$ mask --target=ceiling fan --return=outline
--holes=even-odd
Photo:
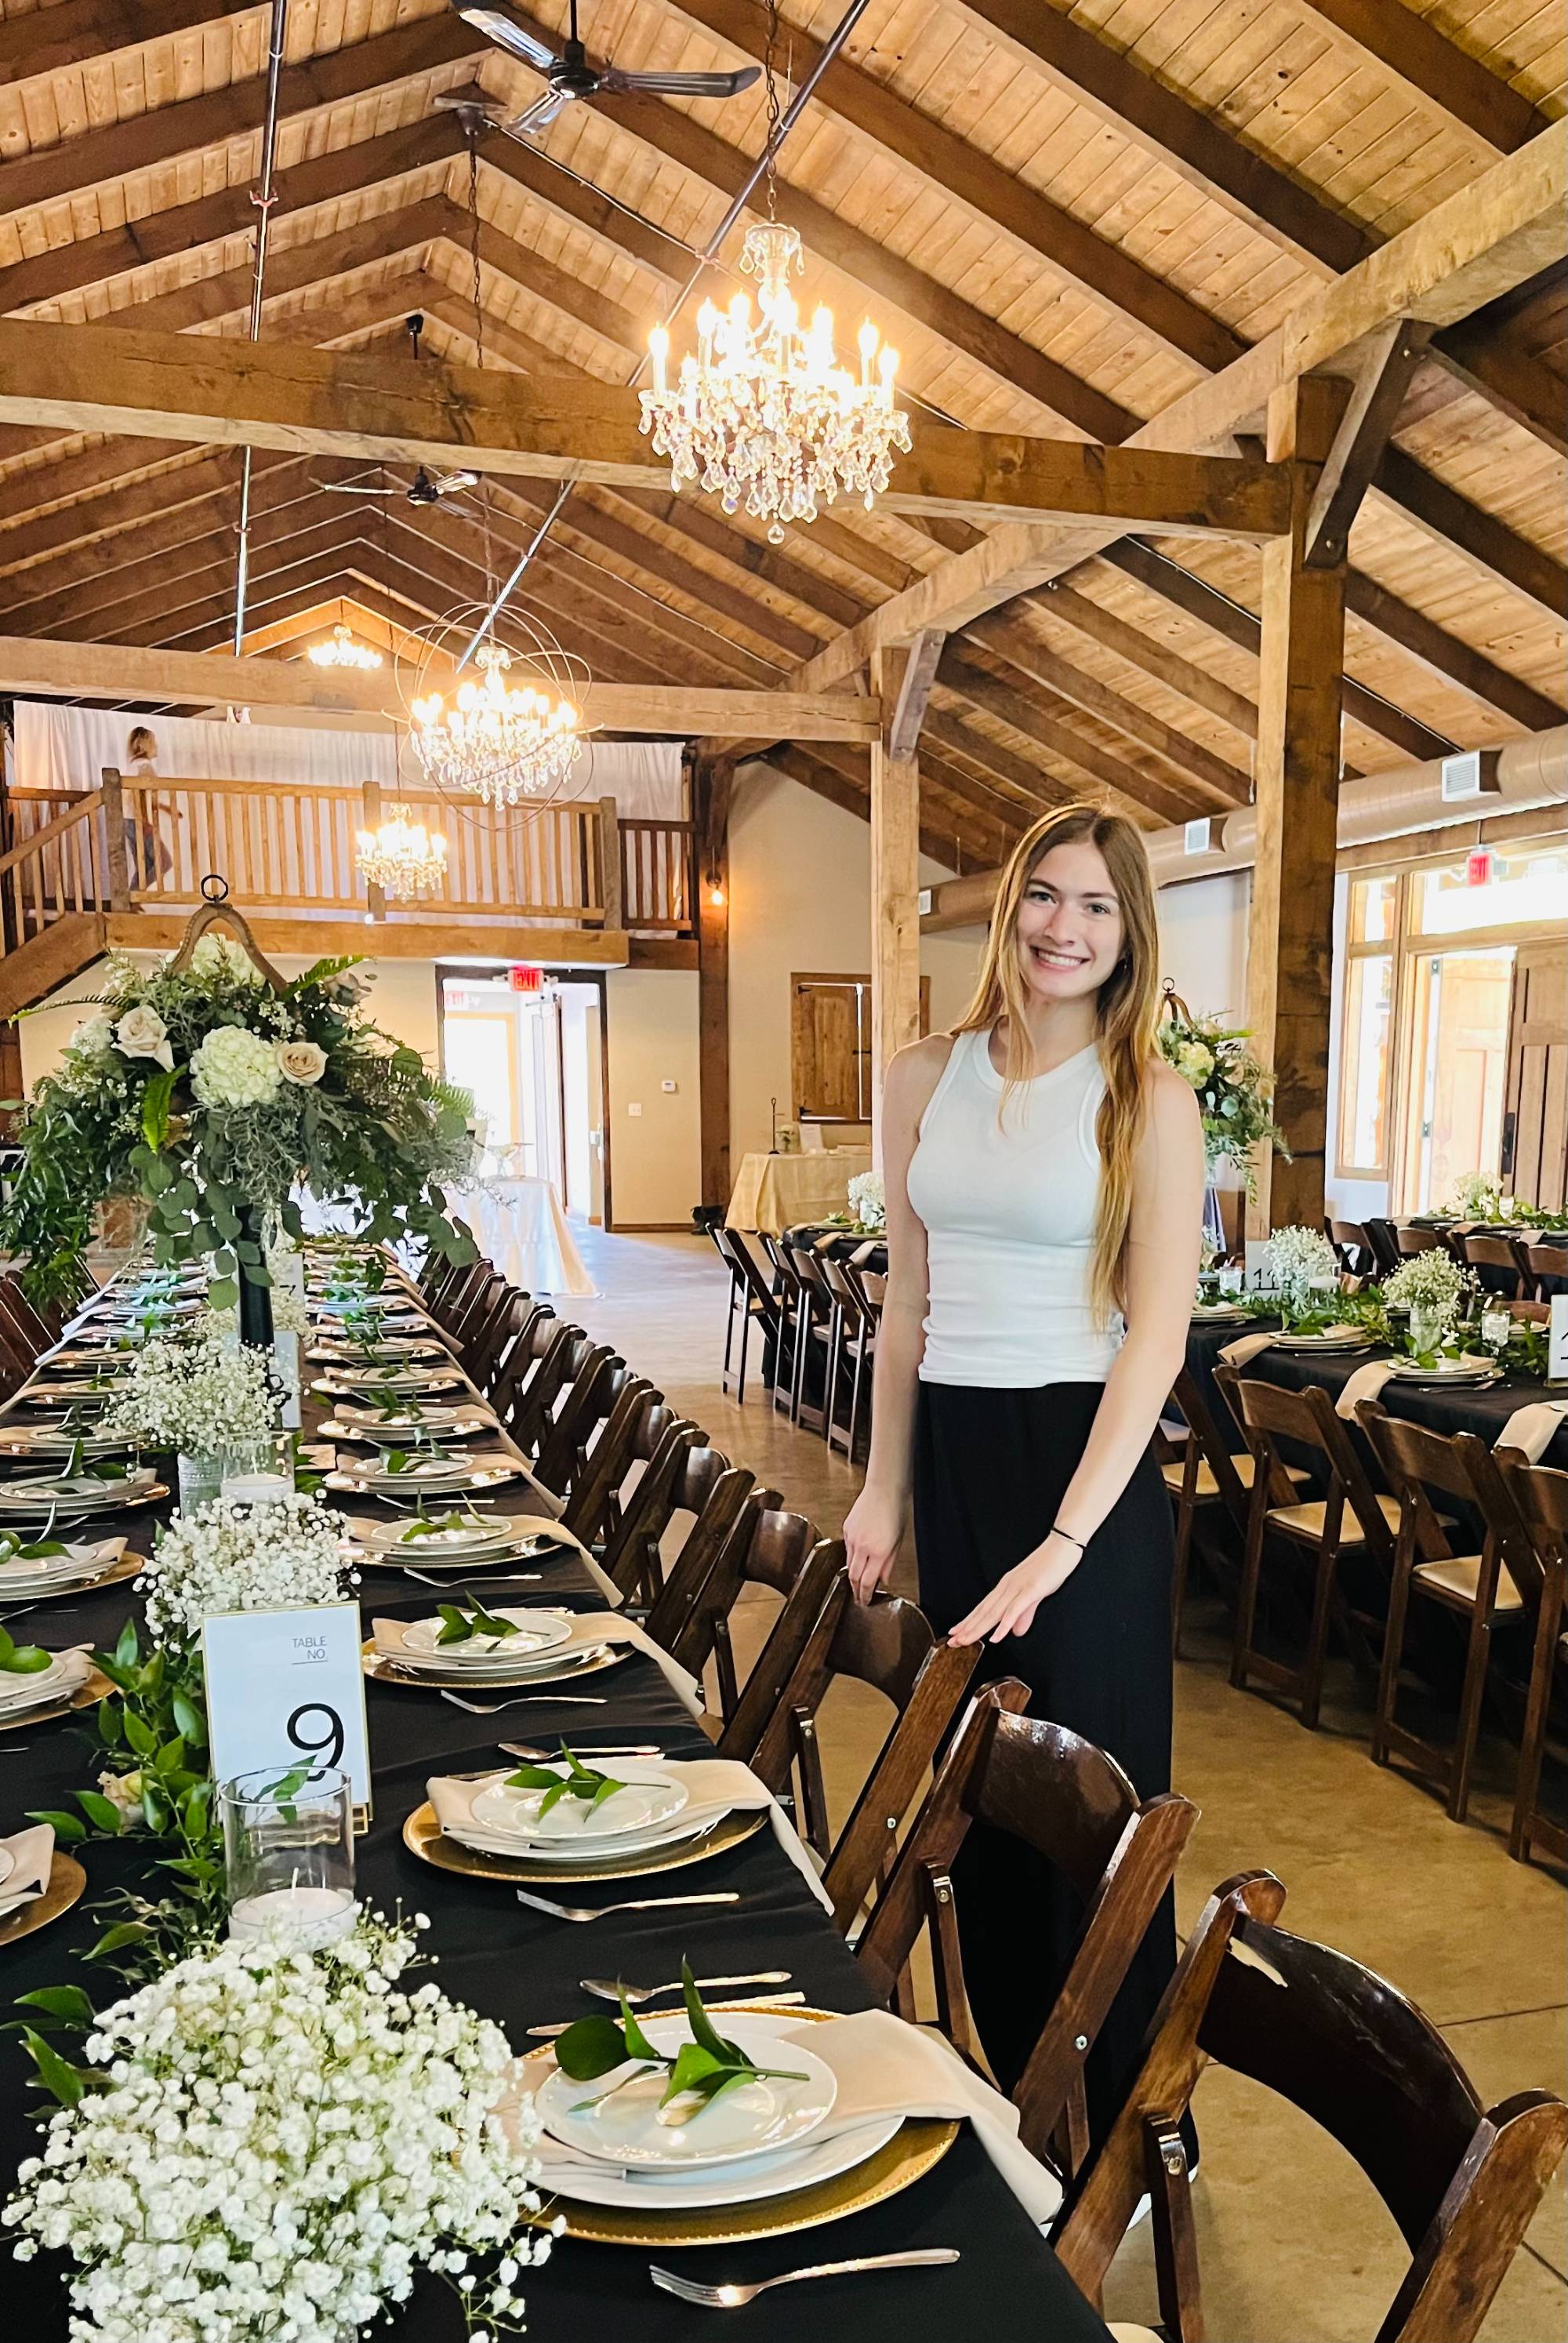
[[[421,465],[406,488],[397,484],[376,485],[337,482],[317,483],[327,492],[383,498],[401,496],[412,504],[425,506],[437,504],[444,497],[477,485],[479,475],[471,469],[460,469],[432,475]]]
[[[451,0],[460,18],[506,53],[542,75],[548,85],[546,94],[520,113],[494,124],[506,135],[520,137],[544,131],[570,102],[594,99],[599,94],[640,93],[719,100],[740,94],[759,79],[761,68],[754,65],[729,72],[626,71],[612,65],[592,66],[578,35],[578,0],[570,0],[569,34],[559,56],[503,8],[481,0]]]

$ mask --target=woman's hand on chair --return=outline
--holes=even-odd
[[[902,1537],[906,1503],[868,1483],[848,1514],[843,1528],[848,1572],[856,1603],[868,1604],[879,1587],[890,1576]]]
[[[1070,1539],[1052,1531],[1042,1544],[1002,1577],[972,1611],[950,1630],[949,1641],[959,1645],[1028,1633],[1040,1604],[1059,1590],[1082,1558],[1081,1550]]]

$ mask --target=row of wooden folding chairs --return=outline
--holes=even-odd
[[[63,1326],[95,1289],[96,1282],[85,1265],[59,1297],[37,1306],[28,1297],[14,1270],[0,1276],[0,1398],[7,1398],[34,1374],[39,1356],[56,1343]]]
[[[709,1231],[730,1277],[720,1386],[744,1403],[749,1346],[754,1330],[764,1346],[763,1377],[775,1406],[855,1459],[869,1443],[872,1373],[886,1281],[853,1260],[840,1261],[829,1251],[794,1245],[766,1234],[758,1238],[769,1262],[765,1270],[743,1232],[715,1226]]]
[[[745,1762],[793,1806],[803,1836],[824,1856],[824,1887],[876,1997],[912,2015],[910,1961],[923,1935],[929,1944],[940,2025],[962,2056],[980,2058],[969,2027],[951,1870],[974,1823],[1011,1833],[1058,1865],[1080,1890],[1083,1916],[1066,1970],[1015,2094],[1024,2144],[1055,2162],[1067,2191],[1053,2240],[1062,2262],[1093,2301],[1141,2195],[1152,2196],[1161,2311],[1171,2343],[1201,2343],[1201,2294],[1181,2122],[1202,2067],[1217,2061],[1279,2092],[1322,2123],[1359,2162],[1403,2228],[1412,2258],[1378,2336],[1380,2343],[1470,2343],[1568,2142],[1568,2109],[1545,2093],[1525,2093],[1487,2111],[1437,2032],[1395,1991],[1348,1956],[1288,1935],[1277,1926],[1285,1890],[1266,1872],[1230,1880],[1209,1900],[1151,2024],[1138,2079],[1099,2151],[1091,2151],[1083,2092],[1084,2061],[1177,1865],[1198,1815],[1178,1793],[1141,1801],[1113,1759],[1060,1726],[1026,1716],[1027,1687],[1009,1678],[966,1700],[979,1653],[940,1641],[916,1605],[890,1596],[862,1609],[850,1599],[841,1547],[719,1453],[648,1385],[606,1374],[607,1352],[590,1345],[562,1388],[552,1424],[599,1412],[596,1434],[576,1444],[560,1487],[623,1594],[643,1600],[649,1633],[694,1674],[716,1674],[718,1754]],[[818,1721],[829,1686],[846,1677],[872,1685],[891,1704],[892,1722],[841,1830],[832,1834],[823,1793]],[[766,1586],[780,1598],[775,1618],[742,1682],[731,1644],[731,1619],[747,1587]],[[1251,1446],[1234,1486],[1295,1498],[1285,1467]]]
[[[1484,1272],[1483,1282],[1516,1300],[1543,1301],[1568,1277],[1568,1238],[1543,1239],[1529,1233],[1485,1232],[1451,1228],[1444,1230],[1374,1220],[1363,1222],[1329,1218],[1323,1227],[1345,1271],[1361,1277],[1387,1275],[1402,1261],[1425,1251],[1445,1251],[1462,1265]]]
[[[1563,1660],[1563,1622],[1568,1549],[1568,1474],[1488,1446],[1473,1433],[1444,1437],[1363,1400],[1355,1415],[1386,1488],[1376,1489],[1347,1426],[1320,1386],[1292,1392],[1221,1365],[1215,1377],[1246,1445],[1235,1455],[1190,1373],[1180,1378],[1173,1396],[1189,1429],[1185,1450],[1163,1466],[1177,1503],[1178,1561],[1173,1620],[1178,1637],[1195,1522],[1204,1502],[1222,1503],[1241,1538],[1242,1558],[1230,1668],[1234,1684],[1259,1683],[1295,1702],[1309,1730],[1319,1722],[1331,1632],[1336,1622],[1377,1683],[1370,1752],[1382,1765],[1396,1756],[1441,1785],[1452,1820],[1466,1819],[1494,1641],[1501,1635],[1529,1654],[1513,1676],[1524,1685],[1509,1852],[1523,1861],[1536,1845],[1561,1860],[1568,1854],[1568,1835],[1540,1808],[1540,1786],[1553,1686]],[[1412,1605],[1423,1603],[1462,1623],[1465,1650],[1453,1745],[1442,1751],[1401,1721],[1398,1711]],[[1271,1542],[1282,1541],[1311,1559],[1309,1618],[1299,1658],[1289,1662],[1259,1647],[1258,1615]],[[1371,1610],[1346,1590],[1343,1565],[1353,1558],[1387,1604]],[[1312,1455],[1323,1486],[1321,1497],[1303,1493],[1307,1474],[1291,1453]],[[1478,1523],[1477,1534],[1454,1539],[1456,1519]]]

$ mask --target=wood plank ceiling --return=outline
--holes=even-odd
[[[1531,0],[1265,0],[1241,12],[1205,0],[874,0],[783,151],[779,206],[806,243],[802,306],[829,300],[845,342],[868,312],[900,349],[910,404],[971,427],[1117,441],[1276,326],[1295,300],[1361,260],[1563,112],[1563,26]],[[1560,268],[1430,343],[1352,528],[1342,754],[1365,772],[1559,721],[1564,645],[1564,271]],[[0,313],[234,336],[246,329],[269,11],[206,0],[10,0],[0,8]],[[926,846],[961,869],[993,861],[1041,805],[1093,794],[1157,824],[1244,801],[1255,728],[1258,549],[1241,543],[1124,539],[948,639],[920,744]],[[402,341],[417,314],[426,349],[471,361],[476,347],[462,132],[437,96],[472,83],[518,108],[542,86],[436,0],[292,0],[264,335],[339,347]],[[757,88],[722,106],[628,96],[571,106],[529,146],[489,134],[477,150],[484,362],[624,383],[762,145],[765,108]],[[841,509],[770,547],[759,526],[692,496],[578,487],[516,599],[605,680],[779,685],[826,643],[979,535],[972,528]],[[239,458],[232,450],[0,429],[0,633],[226,649],[232,626]],[[508,568],[548,508],[546,489],[513,480],[428,507],[332,493],[367,470],[266,454],[256,458],[250,612],[254,648],[291,658],[348,608],[365,627],[417,626],[485,593],[487,561]],[[589,53],[628,66],[729,67],[761,57],[767,17],[756,0],[584,0]],[[777,759],[812,788],[864,810],[866,752],[789,743]],[[780,68],[799,79],[840,13],[840,0],[781,0]],[[510,11],[558,48],[567,0]]]

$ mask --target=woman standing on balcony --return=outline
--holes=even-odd
[[[1001,879],[979,988],[955,1034],[929,1037],[899,1053],[889,1071],[883,1120],[890,1276],[877,1358],[872,1443],[865,1487],[844,1528],[856,1596],[866,1602],[891,1571],[912,1501],[921,1606],[955,1642],[989,1642],[980,1676],[1020,1675],[1031,1686],[1030,1714],[1066,1726],[1114,1755],[1143,1798],[1170,1787],[1171,1524],[1149,1441],[1183,1357],[1201,1232],[1205,1151],[1193,1091],[1157,1058],[1158,941],[1151,880],[1139,831],[1122,817],[1073,806],[1049,812],[1021,839]],[[1064,1877],[1014,1838],[978,1826],[968,1837],[954,1878],[967,1984],[976,2024],[999,2083],[1010,2091],[1031,2052],[1082,1908]],[[1102,2135],[1175,1956],[1173,1906],[1167,1896],[1089,2058],[1086,2080],[1091,2133]]]

